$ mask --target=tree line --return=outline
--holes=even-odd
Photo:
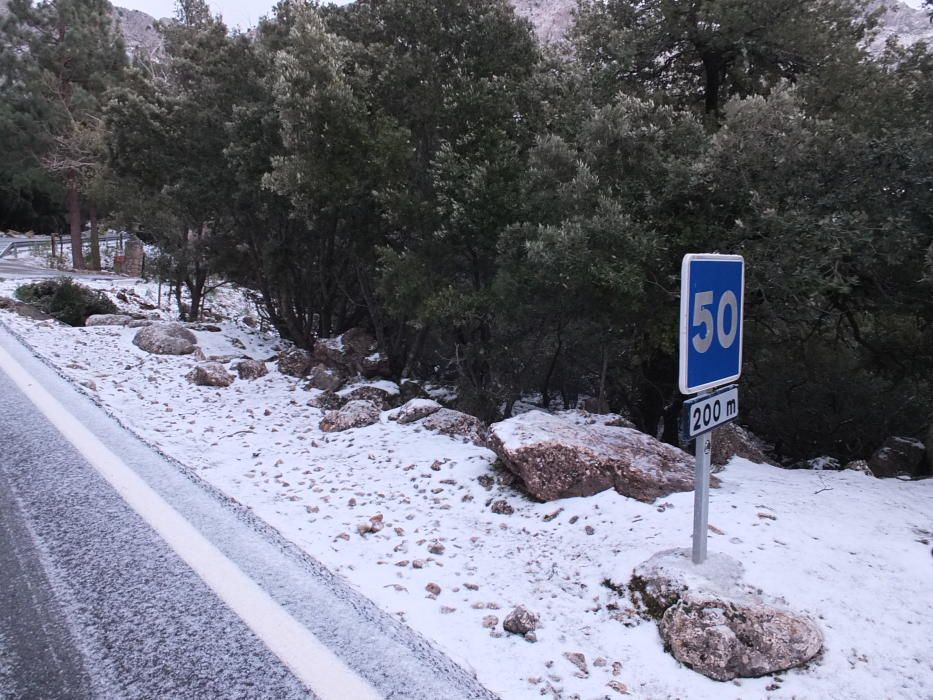
[[[397,375],[456,382],[463,408],[488,419],[508,414],[516,401],[531,396],[544,405],[574,405],[585,395],[596,409],[622,411],[640,428],[675,443],[681,397],[676,392],[679,261],[685,252],[740,252],[747,260],[744,421],[788,456],[864,457],[893,432],[914,434],[930,421],[933,399],[933,59],[923,43],[907,48],[891,41],[881,56],[865,49],[877,21],[861,0],[583,0],[566,43],[545,48],[505,0],[363,0],[341,7],[285,0],[251,33],[231,32],[202,0],[179,1],[176,20],[162,24],[164,55],[128,61],[105,0],[13,0],[1,33],[0,134],[9,156],[0,166],[0,226],[23,220],[46,227],[51,204],[65,203],[73,234],[92,215],[128,227],[163,250],[162,274],[187,293],[186,315],[196,319],[209,278],[219,275],[257,290],[264,314],[283,336],[303,347],[357,325],[370,328]]]

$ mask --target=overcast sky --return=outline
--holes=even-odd
[[[256,25],[261,17],[270,13],[272,7],[276,4],[276,0],[208,0],[209,5],[215,14],[221,14],[226,24],[231,27],[238,26],[243,29]],[[142,11],[158,19],[175,16],[175,0],[112,0],[114,5]],[[336,0],[336,4],[344,4],[351,0]]]

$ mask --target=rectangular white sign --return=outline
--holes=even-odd
[[[730,386],[712,394],[695,398],[685,402],[683,408],[683,436],[686,440],[690,440],[719,426],[736,420],[738,416],[738,386]]]

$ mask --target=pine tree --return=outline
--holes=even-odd
[[[10,14],[3,23],[0,42],[10,60],[6,67],[8,83],[3,87],[13,87],[21,104],[26,102],[39,117],[44,134],[37,142],[41,150],[33,154],[46,170],[59,176],[65,183],[69,225],[75,269],[85,268],[81,237],[83,221],[81,203],[82,189],[100,168],[103,161],[101,130],[102,103],[107,89],[118,81],[126,65],[126,56],[122,41],[112,19],[112,6],[105,0],[50,0],[36,4],[29,0],[14,0],[9,5]]]
[[[863,0],[669,0],[582,2],[579,10],[572,39],[578,56],[594,77],[605,100],[622,89],[689,106],[701,107],[712,125],[719,119],[721,107],[729,96],[745,96],[765,93],[783,80],[794,80],[801,74],[812,72],[836,61],[856,62],[865,55],[858,45],[874,25],[874,17],[867,17]]]
[[[198,319],[217,251],[230,243],[233,220],[231,201],[236,184],[224,158],[228,140],[225,126],[231,119],[239,98],[239,75],[249,48],[246,37],[228,35],[226,25],[211,15],[208,6],[199,0],[193,0],[179,5],[178,18],[162,27],[167,62],[154,74],[137,71],[129,85],[113,94],[106,114],[111,132],[108,145],[113,168],[135,195],[124,207],[126,215],[142,216],[147,235],[155,239],[166,254],[166,273],[170,276],[181,316],[191,320]],[[190,306],[181,303],[182,286],[189,292]]]

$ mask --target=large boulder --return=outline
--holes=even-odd
[[[324,391],[338,391],[346,382],[347,378],[344,372],[340,369],[322,364],[317,364],[311,368],[308,374],[308,381],[305,388],[312,389],[318,389]]]
[[[269,372],[265,363],[251,358],[247,358],[238,362],[235,368],[240,378],[246,380],[253,380],[264,376]]]
[[[659,631],[667,649],[682,663],[714,680],[725,681],[740,677],[756,677],[796,667],[814,658],[822,650],[822,632],[810,618],[793,612],[775,601],[766,600],[759,590],[744,583],[742,564],[725,555],[715,553],[702,565],[693,565],[689,549],[663,551],[635,568],[629,584],[633,602],[648,616],[658,620]]]
[[[198,386],[221,387],[226,387],[233,383],[235,379],[234,375],[230,374],[222,364],[218,362],[207,362],[198,365],[186,375],[187,380],[191,383]]]
[[[380,408],[374,402],[363,400],[355,400],[347,403],[341,409],[327,412],[320,423],[320,429],[325,432],[338,432],[350,429],[368,426],[377,423],[380,417]]]
[[[349,375],[361,375],[366,378],[389,377],[391,373],[388,358],[379,352],[376,340],[364,329],[354,328],[334,338],[322,338],[316,342],[313,353],[314,362]]]
[[[539,621],[539,616],[525,607],[520,605],[512,610],[506,617],[503,623],[504,630],[513,634],[526,635],[535,631]]]
[[[725,465],[734,457],[743,458],[758,464],[770,463],[765,454],[766,447],[763,442],[747,430],[735,423],[731,423],[719,427],[713,430],[711,437],[712,448],[711,461],[714,466],[720,467]]]
[[[306,403],[307,406],[320,409],[326,411],[334,411],[340,409],[346,402],[343,398],[334,392],[330,391],[316,391]]]
[[[480,446],[486,446],[487,428],[483,422],[474,416],[451,409],[441,408],[421,420],[420,425],[429,430],[453,437],[457,437]]]
[[[406,424],[411,423],[431,415],[442,409],[442,406],[437,402],[431,399],[421,398],[416,398],[408,401],[403,405],[391,419],[396,421],[400,424]]]
[[[890,437],[884,443],[871,457],[868,461],[869,467],[874,475],[879,478],[890,477],[895,477],[902,474],[913,476],[919,476],[924,466],[925,446],[921,441],[905,437]]]
[[[822,649],[822,634],[814,622],[806,617],[762,603],[741,603],[714,597],[682,600],[666,611],[659,625],[659,631],[667,646],[677,660],[705,676],[721,681],[761,676],[802,665],[817,655]]]
[[[85,321],[85,326],[89,327],[102,326],[127,326],[133,320],[132,316],[124,314],[94,314],[87,317]]]
[[[375,384],[365,384],[348,387],[339,392],[339,396],[346,402],[357,400],[366,400],[374,402],[383,410],[397,406],[399,394],[397,386],[387,381],[383,381]]]
[[[489,445],[511,471],[521,478],[529,492],[538,499],[545,501],[561,498],[592,495],[612,487],[622,495],[647,502],[674,492],[693,490],[694,459],[686,453],[633,429],[599,424],[578,424],[570,420],[538,411],[531,411],[490,426]]]
[[[277,365],[280,372],[285,375],[302,378],[306,376],[312,367],[313,361],[312,354],[306,350],[299,348],[293,348],[280,352],[277,358]]]
[[[194,353],[197,343],[197,338],[192,332],[179,323],[157,323],[139,330],[133,339],[133,344],[145,351],[153,354],[174,355],[185,355]]]

